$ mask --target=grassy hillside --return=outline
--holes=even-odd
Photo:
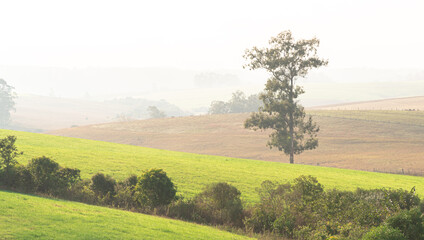
[[[296,163],[372,171],[376,170],[380,171],[399,172],[403,170],[424,175],[424,111],[319,111],[307,111],[312,114],[320,127],[319,137],[319,147],[315,150],[306,152],[294,158]],[[266,145],[268,138],[268,132],[253,131],[244,129],[243,123],[250,114],[230,114],[226,115],[212,115],[177,118],[155,119],[139,121],[101,124],[56,131],[51,134],[65,136],[76,137],[178,151],[243,158],[271,161],[288,162],[288,157],[275,150],[270,150]]]
[[[164,218],[101,207],[66,201],[47,199],[39,197],[3,191],[0,191],[0,239],[7,239],[125,239],[243,239],[247,237],[236,235],[209,227]]]
[[[142,170],[150,168],[163,168],[177,185],[180,194],[189,197],[201,191],[206,184],[222,181],[235,185],[242,193],[242,198],[250,204],[258,199],[255,190],[264,180],[285,181],[295,178],[301,175],[314,175],[327,188],[335,188],[353,190],[358,187],[367,188],[377,188],[386,187],[410,189],[415,185],[419,194],[424,192],[424,178],[418,177],[385,174],[305,165],[291,165],[282,163],[261,161],[177,152],[139,147],[128,145],[38,134],[0,130],[0,138],[9,135],[16,135],[18,139],[17,145],[25,154],[20,158],[20,162],[25,163],[31,158],[43,155],[52,157],[63,166],[81,168],[83,178],[88,178],[95,173],[100,171],[112,175],[118,179],[123,179],[130,174],[139,174]]]

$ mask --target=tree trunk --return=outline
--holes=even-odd
[[[294,126],[293,117],[293,113],[290,113],[290,164],[293,164],[294,162],[294,128],[293,124]]]
[[[290,120],[289,124],[290,136],[290,164],[294,164],[294,115],[294,110],[293,91],[293,78],[291,78],[290,92],[290,96],[289,97],[291,106],[290,107]]]

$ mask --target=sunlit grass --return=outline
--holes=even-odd
[[[242,193],[242,198],[248,203],[254,203],[259,199],[255,190],[265,180],[284,182],[295,178],[301,175],[314,175],[328,189],[335,188],[349,190],[353,190],[358,187],[365,188],[402,188],[408,190],[415,186],[419,194],[424,194],[424,178],[420,177],[376,173],[334,168],[329,168],[304,165],[293,165],[281,163],[242,159],[159,150],[134,146],[104,142],[71,138],[4,130],[0,130],[0,138],[9,135],[16,135],[18,139],[17,143],[19,150],[24,151],[24,155],[18,160],[22,163],[26,163],[31,158],[45,155],[51,157],[63,166],[79,168],[83,178],[89,178],[97,172],[103,172],[111,175],[120,181],[131,174],[140,174],[142,170],[153,168],[163,168],[177,185],[179,194],[185,197],[191,197],[202,190],[207,184],[215,182],[227,182],[237,187]]]
[[[246,239],[246,237],[232,234],[228,232],[218,230],[213,228],[175,220],[108,208],[66,201],[48,199],[22,194],[0,191],[0,239],[206,239]]]

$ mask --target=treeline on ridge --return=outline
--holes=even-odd
[[[263,105],[262,101],[259,99],[259,95],[255,94],[248,96],[242,91],[237,91],[232,93],[232,97],[228,102],[222,101],[213,101],[209,109],[209,114],[219,114],[236,113],[253,112],[257,112],[259,108]]]
[[[60,198],[92,204],[101,205],[162,216],[215,226],[221,226],[229,230],[262,238],[283,239],[404,239],[416,240],[424,238],[424,203],[416,195],[414,187],[411,191],[399,189],[383,189],[344,191],[334,189],[324,191],[324,186],[311,176],[300,176],[291,182],[283,183],[264,181],[258,189],[259,201],[253,205],[246,205],[241,198],[241,193],[236,187],[224,182],[210,184],[201,192],[192,198],[186,198],[177,195],[177,188],[163,169],[152,169],[144,171],[138,176],[132,175],[122,181],[117,181],[112,177],[99,172],[88,179],[81,179],[79,169],[65,168],[46,156],[31,159],[27,165],[17,164],[16,157],[21,154],[15,146],[16,137],[10,136],[0,140],[0,186],[5,189]]]

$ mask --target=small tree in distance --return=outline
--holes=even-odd
[[[305,119],[306,115],[303,107],[299,104],[297,98],[305,92],[301,86],[296,85],[297,80],[306,76],[311,69],[327,65],[327,61],[319,58],[317,55],[317,48],[319,45],[319,40],[315,38],[308,40],[301,40],[295,41],[290,31],[284,31],[269,41],[270,47],[260,49],[256,47],[246,51],[244,57],[250,62],[245,66],[251,70],[258,69],[264,69],[271,75],[265,86],[264,92],[260,94],[259,98],[263,101],[264,105],[258,113],[253,113],[250,118],[245,121],[245,128],[257,130],[273,129],[274,130],[270,135],[270,139],[267,144],[270,148],[275,147],[279,150],[290,156],[290,163],[294,163],[294,155],[302,153],[305,150],[315,149],[318,145],[318,140],[316,136],[320,128],[313,122],[311,117]]]
[[[16,97],[16,93],[13,92],[13,87],[9,85],[8,85],[6,81],[2,79],[0,79],[0,127],[7,127],[10,121],[10,111],[15,109],[14,108],[15,104],[14,100]]]
[[[148,111],[151,118],[165,118],[166,116],[166,114],[162,111],[161,111],[155,106],[150,106],[147,108],[147,112]]]

